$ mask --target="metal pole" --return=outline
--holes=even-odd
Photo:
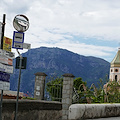
[[[3,14],[3,18],[2,29],[2,33],[1,40],[1,44],[0,48],[3,49],[3,41],[5,28],[5,24],[6,14]],[[1,96],[0,109],[0,120],[2,120],[2,107],[3,95],[3,90],[1,90]]]
[[[18,49],[16,49],[20,57],[19,70],[19,74],[18,85],[17,96],[16,105],[15,116],[14,120],[17,120],[17,115],[18,107],[18,103],[19,95],[20,85],[21,73],[22,60],[23,58],[21,54],[19,53]]]
[[[3,14],[3,21],[2,26],[2,30],[1,43],[1,49],[3,49],[3,41],[5,28],[5,24],[6,14]]]
[[[2,107],[3,95],[3,90],[1,90],[1,97],[0,110],[0,120],[2,120]]]

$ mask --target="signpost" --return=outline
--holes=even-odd
[[[5,37],[4,36],[5,24],[5,20],[6,16],[4,13],[3,17],[3,21],[4,22],[0,23],[0,85],[1,95],[0,110],[0,120],[2,120],[2,106],[3,94],[3,90],[10,90],[10,74],[13,73],[13,68],[12,63],[13,65],[13,60],[12,60],[15,56],[15,55],[12,51],[11,53],[12,43],[12,39]]]
[[[1,43],[2,31],[2,23],[0,21],[0,45],[1,47]]]
[[[29,49],[30,49],[30,45],[28,43],[28,45],[26,44],[25,46],[24,41],[24,35],[23,31],[24,33],[29,27],[29,19],[24,15],[23,15],[19,14],[21,15],[16,15],[13,21],[13,24],[14,28],[19,32],[15,32],[14,30],[13,40],[13,44],[12,48],[15,48],[17,51],[19,55],[19,65],[16,66],[19,68],[19,72],[18,85],[17,95],[16,106],[15,115],[14,120],[17,120],[17,116],[18,104],[19,93],[20,85],[21,74],[22,64],[23,60],[24,60],[22,56],[19,52],[18,49],[24,49],[22,48]]]
[[[1,40],[0,48],[3,49],[3,40],[5,27],[5,20],[6,16],[7,15],[3,14],[3,20],[2,24],[1,37],[0,41]],[[2,120],[2,106],[3,94],[3,90],[1,90],[1,96],[0,109],[0,120]]]
[[[21,57],[23,56],[19,53],[18,49],[30,49],[31,45],[27,43],[24,43],[24,33],[29,27],[29,19],[24,15],[16,15],[13,21],[13,26],[17,31],[18,32],[14,31],[13,38],[13,47],[12,44],[12,39],[5,37],[4,38],[5,24],[5,20],[6,16],[4,13],[3,17],[3,21],[2,23],[0,22],[0,53],[0,86],[1,94],[0,111],[0,120],[2,120],[2,106],[3,94],[3,90],[9,90],[10,88],[10,73],[13,73],[13,60],[11,59],[15,58],[15,54],[12,52],[11,51],[11,46],[16,49],[19,55],[18,64],[17,62],[17,67],[19,70],[18,87],[17,94],[16,107],[14,120],[17,120],[18,101],[19,95],[20,84],[21,74],[21,69],[26,69],[26,63],[27,58]],[[22,67],[22,65],[25,65],[25,66]],[[23,64],[22,63],[23,61]]]

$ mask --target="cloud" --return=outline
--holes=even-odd
[[[1,19],[2,12],[7,14],[6,35],[11,38],[12,38],[13,31],[14,29],[12,25],[12,21],[15,15],[20,14],[24,14],[28,17],[30,21],[30,25],[29,29],[25,33],[25,42],[27,43],[31,43],[33,49],[34,48],[42,46],[58,47],[67,49],[83,55],[103,57],[104,58],[111,55],[111,53],[115,50],[114,47],[105,46],[88,42],[89,44],[83,40],[76,39],[76,36],[81,36],[85,38],[96,39],[96,41],[102,40],[103,42],[106,41],[110,41],[119,42],[120,38],[120,15],[119,17],[120,10],[119,6],[120,2],[119,0],[92,0],[92,2],[89,0],[38,0],[30,1],[26,0],[20,1],[11,0],[7,1],[8,0],[2,0],[4,1],[0,1],[0,14],[1,12],[0,19]]]
[[[98,37],[102,39],[109,40],[114,40],[118,41],[120,37],[119,31],[120,29],[118,26],[120,25],[119,20],[120,20],[120,16],[117,15],[120,13],[120,9],[119,8],[115,9],[111,8],[111,4],[114,2],[107,1],[107,2],[97,0],[93,0],[92,4],[90,1],[86,0],[82,1],[83,0],[74,0],[76,1],[68,0],[59,0],[56,2],[51,2],[52,4],[51,6],[50,2],[34,2],[30,8],[27,14],[30,16],[31,22],[35,28],[36,29],[40,28],[40,27],[48,29],[54,29],[54,32],[65,33],[77,34],[86,36],[91,37]],[[93,2],[95,2],[95,5],[93,5]],[[114,6],[117,4],[113,3],[115,4]]]
[[[31,2],[28,0],[19,1],[13,0],[8,0],[10,1],[6,0],[2,0],[0,3],[0,5],[5,12],[8,13],[12,14],[15,13],[26,13],[24,12],[28,11],[29,8],[32,3],[32,0]]]
[[[115,48],[110,47],[106,46],[102,46],[88,45],[84,43],[81,43],[78,41],[75,42],[70,40],[65,39],[54,43],[41,42],[40,45],[41,46],[53,47],[57,47],[65,49],[72,51],[81,55],[92,56],[101,57],[110,56],[112,51],[115,51]],[[36,46],[40,47],[39,46],[38,44],[34,42],[35,43],[32,43],[33,48],[37,47]]]

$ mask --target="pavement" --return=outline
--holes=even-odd
[[[88,120],[120,120],[120,117],[111,117],[109,118],[104,118],[92,119],[85,119]]]

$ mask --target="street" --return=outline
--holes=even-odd
[[[96,119],[98,118],[94,119],[85,119],[88,120],[120,120],[120,117],[111,117],[109,118],[100,118]]]

